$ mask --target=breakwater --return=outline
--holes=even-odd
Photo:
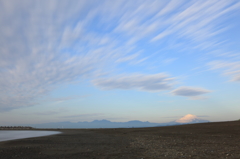
[[[0,126],[0,130],[27,130],[34,129],[32,127],[28,126]]]

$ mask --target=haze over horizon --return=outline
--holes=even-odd
[[[24,0],[20,1],[14,0],[0,0],[0,121],[0,125],[27,124],[32,124],[67,121],[74,122],[89,121],[106,119],[115,122],[124,122],[133,120],[148,121],[154,123],[162,123],[177,120],[184,122],[191,118],[197,117],[211,121],[223,121],[236,120],[240,118],[240,28],[240,1],[236,0],[150,0],[146,1],[122,0],[74,0],[70,1],[64,0],[60,1],[54,0]],[[189,113],[189,118],[182,118]]]

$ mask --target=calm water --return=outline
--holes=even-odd
[[[18,139],[34,137],[38,137],[52,135],[61,133],[62,132],[54,131],[28,131],[22,130],[24,131],[12,130],[0,130],[0,142],[3,141]]]

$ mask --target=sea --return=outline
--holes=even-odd
[[[47,136],[52,135],[59,134],[62,132],[54,131],[36,131],[26,130],[28,131],[24,130],[0,130],[0,142],[2,141],[6,141],[11,140],[27,138],[38,137]]]

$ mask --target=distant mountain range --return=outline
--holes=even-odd
[[[36,128],[123,128],[142,127],[151,127],[166,126],[179,125],[186,124],[199,123],[210,122],[207,120],[203,120],[194,115],[189,114],[187,115],[174,121],[165,123],[156,123],[144,122],[136,120],[132,121],[124,122],[113,122],[106,120],[95,120],[91,122],[79,122],[75,123],[71,122],[56,122],[50,123],[36,124],[28,125]]]

